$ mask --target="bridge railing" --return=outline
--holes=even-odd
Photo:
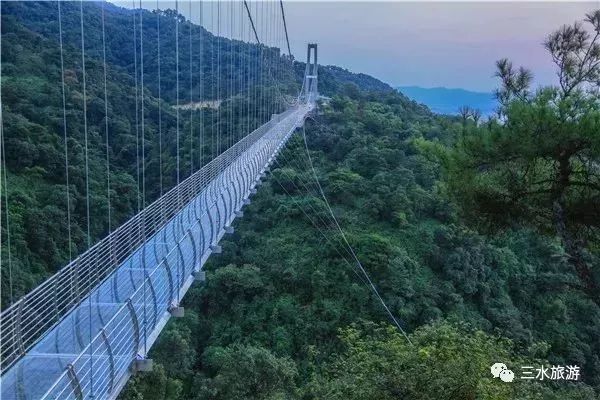
[[[185,248],[192,242],[191,235],[197,232],[199,227],[197,222],[191,230],[187,232],[158,265],[150,271],[144,282],[135,291],[120,307],[114,315],[70,364],[43,397],[49,399],[86,398],[93,393],[96,398],[106,398],[112,393],[121,377],[126,374],[142,343],[152,332],[160,320],[160,313],[167,309],[172,299],[173,281],[178,289],[182,284],[181,280],[191,274],[193,252],[184,250],[180,253],[178,249]]]
[[[193,222],[177,243],[157,265],[149,271],[144,280],[89,343],[67,366],[63,372],[41,398],[46,399],[81,399],[93,397],[106,399],[112,398],[120,387],[123,377],[129,373],[131,365],[147,338],[151,336],[161,322],[161,315],[165,313],[174,297],[173,291],[182,289],[192,273],[199,256],[207,251],[211,243],[204,241],[199,242],[193,239],[202,235],[201,217],[192,218],[188,216],[188,222]],[[275,137],[279,140],[267,144],[268,150],[262,153],[263,162],[267,161],[265,154],[270,154],[283,145],[282,141],[295,127],[296,120],[291,119]],[[222,176],[225,181],[240,171],[229,169],[227,177]],[[196,201],[191,203],[192,207],[199,209],[201,202],[197,196]],[[217,191],[209,190],[213,197],[217,197]],[[230,157],[238,158],[234,150]],[[202,213],[209,213],[210,209],[204,208]],[[282,117],[273,120],[279,121]]]
[[[293,107],[255,130],[205,165],[126,222],[105,238],[94,245],[0,314],[0,330],[2,334],[2,340],[0,344],[0,374],[2,374],[33,346],[44,334],[55,326],[61,319],[82,302],[95,287],[102,282],[125,260],[151,236],[168,222],[217,176],[226,168],[242,153],[263,136],[277,121],[295,111],[298,107]]]

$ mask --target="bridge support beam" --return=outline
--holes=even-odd
[[[184,317],[184,307],[180,306],[171,306],[169,309],[169,313],[170,313],[172,317],[176,318],[180,318]]]
[[[153,369],[153,360],[149,358],[140,358],[142,359],[138,359],[134,360],[133,367],[133,371],[134,373],[141,372],[151,372]]]
[[[244,216],[244,212],[241,210],[237,210],[239,211],[235,211],[234,214],[237,217],[242,217]]]
[[[194,280],[198,282],[203,282],[206,280],[206,276],[205,271],[199,270],[201,271],[196,271],[192,274],[194,275]]]
[[[216,244],[210,246],[210,249],[212,253],[219,254],[222,252],[222,247],[220,245]]]
[[[234,227],[230,225],[226,225],[224,228],[225,233],[228,234],[233,234],[234,232]]]

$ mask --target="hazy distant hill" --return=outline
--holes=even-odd
[[[403,86],[396,89],[413,100],[426,105],[434,112],[444,114],[456,114],[460,106],[467,105],[473,108],[479,109],[483,115],[489,115],[494,113],[497,106],[497,102],[492,93],[479,92],[475,92],[462,89],[451,89],[442,87],[430,88],[425,88],[414,86]]]

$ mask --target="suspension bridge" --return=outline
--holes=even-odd
[[[268,120],[254,130],[231,136],[242,138],[208,162],[77,257],[40,285],[2,311],[0,317],[1,399],[115,399],[132,374],[152,370],[152,360],[146,356],[170,317],[183,317],[182,299],[192,284],[205,278],[203,266],[211,254],[222,252],[218,242],[225,234],[233,232],[232,222],[243,215],[243,209],[257,189],[269,168],[289,139],[315,107],[318,94],[317,46],[310,43],[302,86],[295,101],[286,103],[283,111],[273,113]],[[259,32],[252,17],[252,7],[243,1],[256,40],[260,45]],[[84,53],[82,11],[82,53]],[[179,157],[179,135],[176,142]],[[85,75],[85,55],[82,62]],[[104,25],[104,7],[101,21]],[[248,107],[247,113],[255,112]]]

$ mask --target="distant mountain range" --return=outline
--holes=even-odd
[[[430,88],[426,88],[415,86],[402,86],[395,88],[408,97],[429,107],[433,112],[443,114],[457,114],[459,107],[466,106],[480,110],[483,116],[487,116],[493,114],[497,107],[497,101],[492,92],[477,92],[460,89],[453,89],[442,87]]]

